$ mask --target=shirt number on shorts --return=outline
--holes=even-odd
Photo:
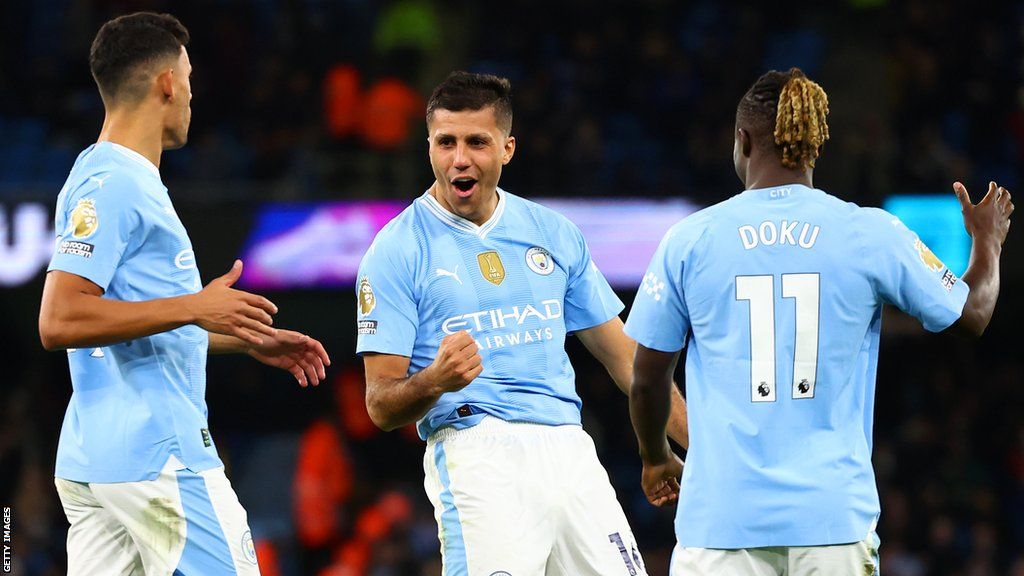
[[[616,532],[609,535],[609,541],[617,546],[630,575],[631,576],[637,576],[639,573],[638,568],[643,565],[635,548],[632,550],[633,554],[630,553],[622,539],[620,533]]]
[[[776,344],[774,278],[771,274],[752,276],[737,276],[735,280],[736,300],[749,302],[750,334],[751,398],[753,402],[776,402]],[[816,381],[819,328],[820,275],[816,273],[782,274],[782,297],[794,301],[795,312],[794,359],[792,389],[792,399],[813,398]]]

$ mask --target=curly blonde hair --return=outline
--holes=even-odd
[[[793,67],[787,72],[771,71],[760,77],[742,98],[737,111],[737,121],[749,127],[752,137],[758,139],[763,144],[771,143],[780,150],[782,165],[790,169],[805,169],[814,167],[822,146],[829,137],[829,131],[826,119],[828,112],[828,98],[821,86],[811,80],[798,68]]]

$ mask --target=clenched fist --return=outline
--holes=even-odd
[[[436,358],[432,364],[424,370],[429,372],[426,376],[443,392],[450,392],[459,390],[470,384],[483,370],[482,361],[477,344],[467,331],[464,330],[447,336],[441,341]]]

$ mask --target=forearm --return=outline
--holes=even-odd
[[[393,379],[379,378],[378,382],[368,382],[366,402],[369,415],[375,424],[386,432],[419,420],[440,398],[442,391],[430,379],[426,369],[405,378]]]
[[[685,449],[689,449],[686,404],[677,386],[672,382],[670,387],[671,395],[667,403],[671,406],[667,424],[667,435]],[[618,387],[627,397],[631,397],[631,389],[633,374],[633,360],[635,349],[635,342],[625,355],[620,354],[615,362],[609,362],[608,371]]]
[[[195,321],[187,303],[188,296],[184,296],[139,302],[125,302],[82,293],[52,302],[44,301],[40,318],[40,335],[44,347],[49,350],[103,346],[127,341],[171,330]]]
[[[624,333],[621,320],[615,318],[601,326],[581,332],[578,335],[587,348],[604,366],[619,389],[629,397],[634,375],[634,362],[637,346],[636,342]],[[684,448],[688,448],[688,437],[686,408],[685,401],[673,382],[671,388],[671,414],[668,425],[668,435]]]
[[[667,432],[670,437],[684,449],[688,450],[689,446],[688,431],[688,420],[686,403],[675,382],[671,382],[671,410],[667,426]]]
[[[980,336],[990,322],[998,296],[1000,286],[999,261],[1002,247],[997,239],[982,237],[973,240],[969,265],[961,280],[969,286],[970,291],[960,319],[957,323],[963,329],[976,336]]]
[[[247,353],[251,350],[252,345],[235,336],[213,333],[209,333],[209,340],[208,353],[212,355],[239,353]]]
[[[670,377],[659,377],[651,378],[637,373],[629,394],[630,402],[630,416],[638,439],[641,458],[644,462],[659,462],[668,458],[669,449],[666,437],[666,430],[673,404],[672,395],[672,382]]]

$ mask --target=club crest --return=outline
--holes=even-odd
[[[535,273],[546,276],[552,273],[554,269],[553,260],[550,253],[544,248],[535,246],[526,251],[526,262],[528,267]]]

